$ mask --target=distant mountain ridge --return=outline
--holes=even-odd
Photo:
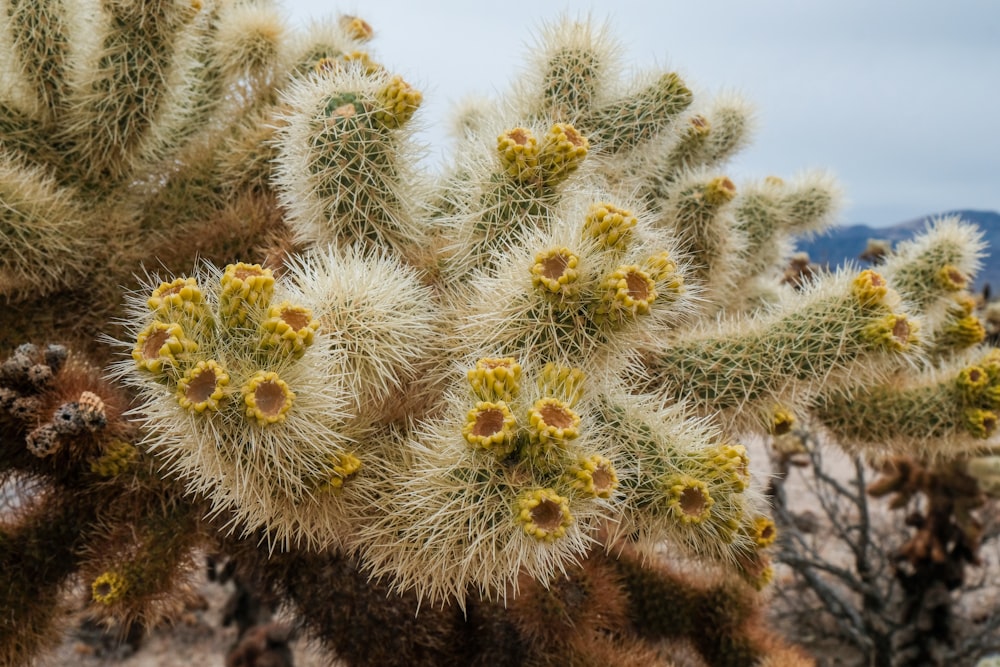
[[[994,211],[956,210],[927,216],[885,227],[872,227],[862,224],[835,227],[823,234],[809,240],[800,240],[797,245],[799,250],[807,252],[812,260],[820,264],[828,264],[832,267],[843,264],[848,261],[858,261],[858,257],[865,249],[868,239],[884,239],[895,245],[898,241],[907,240],[924,229],[930,221],[947,216],[959,216],[962,220],[976,224],[982,230],[984,239],[987,243],[987,256],[983,258],[983,266],[974,282],[974,289],[979,290],[988,282],[995,295],[1000,287],[1000,213]]]

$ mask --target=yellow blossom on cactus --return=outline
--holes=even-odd
[[[942,267],[937,274],[937,282],[943,288],[950,291],[958,291],[964,289],[968,283],[967,277],[955,266],[949,264]]]
[[[190,278],[177,278],[170,282],[161,283],[152,293],[147,302],[149,309],[164,318],[169,318],[181,315],[203,318],[209,314],[204,304],[203,294],[195,279]]]
[[[483,358],[478,360],[475,367],[467,372],[467,378],[476,396],[487,401],[497,399],[504,401],[509,401],[519,396],[521,367],[512,356],[506,358]]]
[[[477,403],[475,407],[467,413],[466,422],[462,430],[464,439],[473,447],[488,450],[502,457],[512,452],[515,445],[515,437],[516,420],[506,403],[502,401],[492,402],[482,401]]]
[[[601,282],[602,302],[597,309],[596,314],[600,320],[612,317],[620,320],[649,313],[651,304],[655,301],[658,295],[655,284],[649,274],[636,265],[620,266]]]
[[[950,322],[945,326],[940,337],[941,343],[946,346],[955,349],[964,349],[983,341],[986,335],[985,329],[981,321],[973,315],[969,315]]]
[[[702,194],[705,202],[711,206],[717,207],[729,202],[736,196],[736,187],[732,180],[727,177],[722,176],[710,180],[704,187]]]
[[[581,369],[559,365],[549,362],[542,370],[537,380],[538,387],[542,394],[558,398],[567,401],[570,407],[574,407],[582,395],[585,375]]]
[[[579,262],[579,257],[567,248],[560,247],[543,251],[536,254],[534,263],[530,269],[534,286],[545,290],[551,295],[570,296],[575,295],[579,289],[579,273],[577,269]]]
[[[523,182],[528,182],[537,178],[539,149],[537,140],[529,130],[520,126],[500,134],[497,139],[497,149],[505,173],[514,179]]]
[[[326,481],[319,490],[336,494],[341,492],[345,482],[354,477],[361,468],[362,464],[361,460],[351,453],[346,453],[340,455],[331,457],[330,460],[332,467],[329,478]]]
[[[140,332],[132,352],[132,356],[138,368],[154,373],[159,373],[163,371],[165,366],[174,367],[183,359],[186,354],[197,351],[199,345],[194,341],[187,338],[180,324],[154,321]]]
[[[544,447],[552,443],[557,445],[579,437],[580,416],[571,409],[569,404],[556,398],[546,397],[536,401],[528,412],[530,442]]]
[[[351,51],[341,55],[341,61],[345,64],[355,63],[360,65],[364,72],[369,75],[379,72],[383,69],[382,65],[373,60],[368,52],[362,51]]]
[[[344,15],[339,18],[339,24],[342,30],[352,39],[359,41],[369,41],[373,36],[374,32],[370,24],[359,17],[348,15]]]
[[[422,94],[410,86],[400,75],[395,75],[376,94],[380,108],[376,111],[375,119],[378,124],[390,129],[398,128],[408,122],[422,102]]]
[[[106,446],[104,454],[91,462],[90,468],[92,472],[106,478],[114,477],[126,471],[138,457],[138,451],[132,444],[116,439]]]
[[[619,247],[625,245],[631,234],[632,229],[637,223],[637,219],[629,210],[620,208],[610,203],[600,202],[591,205],[585,218],[583,229],[584,236],[598,240],[604,248]]]
[[[773,544],[777,537],[777,529],[773,520],[765,516],[759,516],[754,519],[751,531],[751,535],[756,545],[760,548],[765,548]]]
[[[242,390],[246,411],[246,416],[255,420],[259,425],[264,426],[283,422],[294,401],[295,395],[284,381],[279,378],[278,374],[272,371],[258,371],[247,383]]]
[[[684,285],[683,276],[678,272],[676,263],[665,250],[649,257],[642,265],[650,277],[660,287],[674,293],[680,293]]]
[[[963,368],[959,373],[956,379],[957,384],[967,399],[972,400],[979,396],[989,384],[990,380],[989,376],[985,370],[981,367],[973,365]]]
[[[606,499],[611,497],[618,485],[618,478],[611,461],[604,457],[596,454],[581,459],[569,469],[566,475],[572,488],[586,495]]]
[[[119,573],[114,571],[108,571],[95,578],[91,585],[92,599],[97,602],[106,605],[111,605],[123,598],[129,587],[127,579]]]
[[[868,269],[861,272],[852,282],[852,292],[861,304],[865,306],[871,306],[881,304],[888,293],[889,289],[886,281],[878,272]]]
[[[183,408],[196,413],[201,413],[205,411],[218,411],[220,402],[225,394],[225,387],[229,384],[230,378],[221,365],[214,360],[204,360],[198,362],[194,367],[188,370],[178,382],[176,394],[179,405]]]
[[[995,348],[991,348],[978,363],[988,375],[991,381],[1000,379],[1000,349]]]
[[[528,535],[539,541],[550,543],[565,536],[568,528],[573,524],[573,518],[569,509],[568,500],[549,489],[536,489],[520,496],[517,501],[516,518]]]
[[[301,356],[307,346],[312,344],[315,332],[321,324],[313,318],[311,310],[302,306],[294,305],[286,301],[269,309],[267,317],[262,323],[263,336],[262,347],[277,349],[290,356]]]
[[[684,523],[691,524],[698,524],[707,519],[715,502],[709,493],[707,483],[689,476],[681,476],[670,480],[666,485],[667,499],[667,505],[678,519]]]
[[[729,477],[727,481],[741,491],[749,485],[750,479],[749,457],[745,447],[741,445],[734,445],[726,443],[705,450],[708,460],[708,469],[707,474],[716,476],[720,473],[725,477]]]
[[[772,435],[782,435],[790,432],[796,420],[795,415],[780,406],[775,406],[772,415],[770,431]]]
[[[571,125],[567,123],[556,123],[546,134],[541,144],[539,152],[539,164],[544,182],[551,186],[561,183],[580,166],[589,149],[589,141]]]
[[[985,439],[989,437],[996,431],[998,423],[998,415],[993,411],[976,408],[967,408],[964,413],[964,420],[965,426],[969,433],[978,438]]]
[[[889,314],[868,325],[864,330],[863,335],[866,340],[873,344],[890,350],[901,351],[905,350],[917,342],[916,331],[916,323],[909,320],[905,315]]]
[[[240,326],[245,324],[251,307],[264,308],[269,304],[273,291],[274,277],[270,269],[263,268],[259,265],[252,265],[241,263],[227,265],[221,280],[221,287],[219,312],[226,326]]]

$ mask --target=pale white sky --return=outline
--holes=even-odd
[[[524,64],[524,48],[532,42],[537,26],[564,13],[608,19],[625,45],[627,61],[636,68],[656,63],[673,67],[699,93],[739,90],[757,108],[758,130],[753,144],[731,166],[733,177],[789,176],[804,168],[827,168],[841,180],[849,200],[841,221],[884,225],[957,208],[1000,211],[1000,0],[720,0],[700,2],[673,0],[629,0],[578,2],[508,0],[502,3],[370,1],[333,4],[316,0],[284,0],[294,25],[337,13],[359,14],[377,31],[372,49],[381,63],[403,75],[426,93],[422,119],[428,139],[440,143],[451,104],[471,93],[490,94],[503,89]]]

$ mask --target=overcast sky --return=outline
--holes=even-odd
[[[490,94],[503,89],[524,64],[524,47],[532,42],[537,26],[566,12],[609,20],[626,47],[626,60],[635,67],[660,63],[678,71],[698,94],[737,90],[758,109],[755,142],[730,165],[732,177],[790,176],[805,168],[826,168],[840,179],[849,198],[841,222],[885,225],[958,208],[1000,211],[1000,0],[718,0],[711,2],[668,0],[564,2],[509,0],[499,3],[368,0],[334,4],[326,0],[284,0],[295,25],[338,12],[364,17],[377,32],[372,48],[379,61],[425,91],[422,119],[429,139],[443,142],[450,105],[471,93]]]

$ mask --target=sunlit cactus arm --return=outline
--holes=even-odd
[[[566,18],[548,26],[538,38],[537,45],[529,51],[531,59],[524,76],[518,83],[513,97],[518,106],[518,111],[533,119],[550,120],[573,123],[592,110],[600,99],[608,94],[613,74],[619,67],[619,47],[611,37],[607,25],[595,25],[590,19],[572,20]]]
[[[985,248],[982,232],[975,226],[961,221],[956,215],[934,220],[921,234],[911,240],[899,243],[887,257],[880,270],[905,300],[913,305],[917,313],[926,318],[929,330],[934,330],[952,305],[955,294],[966,288],[980,267]]]
[[[687,174],[672,185],[670,195],[662,209],[656,212],[656,224],[678,238],[679,249],[690,263],[689,279],[701,289],[703,298],[712,303],[716,303],[736,287],[736,281],[743,270],[747,243],[746,232],[739,228],[733,215],[732,201],[737,194],[736,186],[729,178],[709,172],[700,171]]]
[[[680,113],[684,111],[693,101],[693,95],[679,75],[673,72],[663,72],[647,77],[651,80],[646,84],[641,83],[632,91],[615,100],[607,102],[580,119],[580,128],[591,136],[597,151],[603,154],[617,154],[627,152],[651,140],[671,125]]]
[[[747,244],[741,255],[742,271],[737,280],[738,284],[745,285],[754,278],[777,280],[779,271],[785,267],[794,249],[793,238],[821,232],[833,224],[840,207],[841,193],[835,181],[827,174],[818,172],[799,175],[789,182],[771,176],[762,182],[744,185],[733,202],[736,225],[746,236]],[[741,290],[734,290],[734,296],[725,300],[734,305],[748,301]]]
[[[6,151],[0,150],[0,295],[8,297],[36,292],[50,292],[81,276],[90,257],[101,242],[99,231],[88,228],[89,217],[79,203],[75,190],[58,186],[54,179],[41,168],[31,167]]]
[[[608,363],[620,365],[628,360],[644,332],[651,333],[684,323],[693,308],[684,285],[684,266],[677,263],[672,238],[652,227],[644,215],[641,220],[629,208],[605,201],[567,207],[563,217],[544,234],[538,233],[506,251],[493,274],[478,274],[469,283],[471,289],[456,310],[464,321],[457,330],[456,348],[463,349],[475,345],[528,359],[583,366],[588,373]]]
[[[118,185],[130,174],[146,164],[159,158],[174,139],[172,135],[183,121],[191,70],[196,65],[190,56],[205,27],[207,10],[189,0],[164,0],[138,4],[106,4],[92,22],[93,33],[81,41],[91,50],[76,55],[57,139],[65,148],[64,179],[76,179],[103,190]]]
[[[435,196],[438,201],[436,226],[442,236],[449,239],[442,251],[445,273],[453,280],[466,275],[474,268],[488,271],[496,266],[509,248],[538,230],[549,228],[558,214],[558,206],[564,197],[564,184],[583,164],[589,150],[589,140],[570,124],[557,122],[546,129],[523,127],[508,128],[495,137],[481,135],[476,142],[470,141],[456,168]]]
[[[914,377],[908,375],[895,378],[889,384],[857,385],[838,391],[823,391],[810,401],[809,410],[818,425],[837,442],[849,450],[881,455],[887,451],[900,455],[916,456],[923,460],[949,458],[985,450],[995,444],[991,439],[1000,421],[1000,351],[994,350],[964,355],[941,369],[927,370]]]
[[[283,204],[288,208],[288,222],[298,240],[316,245],[360,243],[370,248],[388,247],[405,256],[419,250],[425,232],[414,215],[412,203],[417,185],[409,171],[413,152],[405,129],[423,97],[403,80],[380,69],[367,71],[362,63],[333,65],[295,83],[285,98],[291,109],[279,131],[280,148],[277,165],[276,180]]]
[[[10,50],[3,49],[10,61],[4,63],[6,76],[18,79],[10,83],[22,101],[19,107],[46,126],[51,127],[66,94],[66,80],[69,69],[73,67],[72,59],[82,54],[73,52],[70,40],[79,36],[79,31],[87,28],[87,9],[83,3],[48,2],[28,2],[9,0],[0,7],[0,12],[5,18],[3,42],[9,40]]]
[[[650,203],[655,204],[661,199],[669,197],[670,185],[685,173],[703,168],[718,169],[735,153],[748,143],[753,123],[752,112],[748,104],[738,96],[729,94],[716,97],[707,110],[691,113],[677,121],[673,134],[668,141],[651,145],[641,162],[633,167],[640,192]]]
[[[769,429],[773,403],[793,402],[825,387],[876,381],[919,358],[918,321],[899,311],[899,299],[879,274],[866,270],[855,276],[845,272],[822,279],[805,292],[753,317],[702,326],[673,337],[648,353],[651,387],[658,387],[662,396],[672,401],[690,401],[700,414],[716,414],[733,426]]]

